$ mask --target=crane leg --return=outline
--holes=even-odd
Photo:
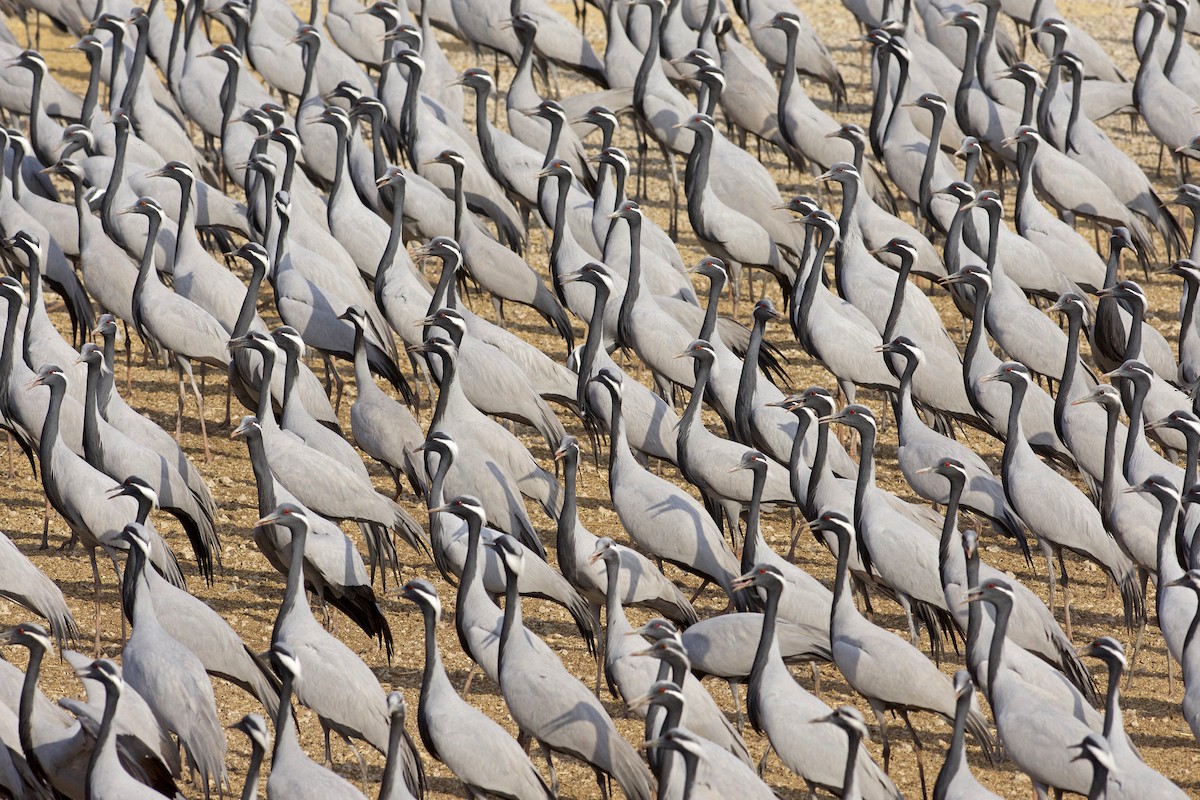
[[[100,630],[101,608],[101,600],[100,596],[101,586],[95,548],[89,549],[89,557],[92,570],[94,591],[94,629],[93,658],[100,658]]]
[[[176,437],[178,441],[181,430],[181,421],[185,400],[183,376],[187,376],[197,403],[199,421],[202,434],[205,462],[209,462],[211,458],[205,421],[203,396],[197,384],[189,360],[177,353],[176,361],[179,378],[179,404],[177,416],[177,424]]]
[[[605,773],[598,768],[593,768],[600,791],[602,800],[607,800],[610,796],[610,787]]]
[[[928,792],[925,774],[924,755],[920,740],[912,724],[907,710],[901,710],[900,714],[906,725],[913,741],[917,762],[923,798],[928,799]]]
[[[464,699],[468,695],[472,681],[478,669],[478,665],[473,661],[471,667],[469,670],[461,695]]]
[[[758,774],[761,778],[765,773],[767,768],[769,757],[772,751],[772,745],[768,742],[761,758],[758,764],[757,769]]]
[[[1140,622],[1133,649],[1132,655],[1129,661],[1129,668],[1126,680],[1126,690],[1131,687],[1134,674],[1136,670],[1138,656],[1142,645],[1144,635],[1148,622],[1148,611],[1143,604]],[[1141,584],[1142,596],[1146,596],[1148,586],[1149,572],[1144,568],[1138,566],[1138,572]]]
[[[606,636],[600,635],[596,636],[597,656],[597,661],[595,681],[595,696],[599,699],[607,646]],[[598,632],[602,630],[601,625],[601,613],[599,604],[591,603],[589,608],[594,628]]]
[[[363,788],[365,793],[368,782],[367,767],[365,759],[362,754],[350,738],[344,734],[340,734],[342,739],[356,757],[360,767],[360,772]]]
[[[550,748],[543,742],[539,740],[538,744],[542,752],[547,764],[547,768],[551,779],[551,793],[557,795],[559,788],[559,782],[552,758],[552,754]]]
[[[1073,640],[1070,609],[1069,579],[1065,561],[1065,556],[1062,548],[1056,548],[1057,552],[1057,557],[1061,570],[1061,578],[1063,593],[1064,619],[1064,627],[1066,635],[1069,640]]]
[[[886,773],[890,773],[890,763],[891,747],[888,735],[885,714],[885,709],[881,703],[868,699],[868,701],[876,717],[878,725],[883,751],[883,766]]]
[[[740,736],[744,728],[744,716],[740,699],[740,682],[733,680],[729,680],[728,683],[735,711],[735,723]]]
[[[1039,538],[1039,547],[1042,551],[1047,561],[1048,577],[1048,588],[1049,594],[1048,605],[1050,613],[1053,615],[1055,611],[1056,577],[1053,562],[1053,550],[1047,539]]]
[[[44,550],[48,549],[49,518],[51,509],[49,499],[46,498],[43,519],[43,526],[42,541],[39,548],[40,550]]]

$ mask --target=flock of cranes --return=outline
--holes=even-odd
[[[88,800],[226,795],[283,800],[363,798],[368,782],[362,744],[386,757],[378,798],[423,798],[428,758],[442,762],[472,797],[553,798],[560,790],[555,758],[578,760],[594,771],[601,797],[774,798],[764,770],[771,753],[814,794],[896,799],[889,714],[910,734],[923,797],[988,798],[970,763],[1011,761],[1040,797],[1169,798],[1187,795],[1146,763],[1123,722],[1120,694],[1152,625],[1162,631],[1174,709],[1174,665],[1182,667],[1182,717],[1200,739],[1200,190],[1185,177],[1200,149],[1199,12],[1189,0],[1140,0],[1127,18],[1139,65],[1133,78],[1049,0],[842,0],[861,28],[869,122],[839,120],[850,96],[828,49],[793,0],[594,0],[570,21],[542,0],[328,1],[296,13],[285,1],[9,0],[0,30],[1,259],[0,426],[23,453],[46,501],[42,548],[57,517],[90,558],[94,618],[79,625],[58,586],[0,534],[0,594],[41,619],[0,631],[0,797]],[[246,641],[187,584],[222,582],[222,517],[215,501],[205,386],[214,373],[257,491],[253,544],[284,579],[268,643]],[[1133,639],[1130,650],[1108,635],[1079,648],[1072,621],[1072,572],[1085,561],[1111,584],[1097,626]],[[176,373],[175,435],[138,412],[132,376],[133,349]],[[1096,122],[1127,113],[1182,185],[1168,198]],[[230,743],[211,677],[230,683],[262,708],[234,724],[251,749],[243,787],[230,781]],[[582,678],[570,671],[525,597],[560,605],[596,668]],[[420,695],[403,697],[335,633],[338,611],[380,648],[368,661],[420,668]],[[65,86],[36,48],[48,25],[64,30],[89,64],[82,96]],[[587,530],[577,490],[589,455],[604,470],[611,536]],[[981,535],[1042,568],[1050,602],[981,555]],[[1148,322],[1150,270],[1183,279],[1168,338]],[[827,551],[824,566],[772,548],[762,526],[772,513]],[[935,715],[954,727],[941,769],[930,774],[913,715]],[[38,685],[47,657],[65,659],[87,693],[52,704]],[[480,710],[468,693],[476,670],[496,685],[518,737]],[[910,501],[884,487],[876,445],[891,426]],[[873,717],[821,700],[819,667],[837,671]],[[829,381],[801,389],[779,343],[792,338]],[[117,597],[121,620],[119,662],[100,658],[103,609]],[[445,616],[473,668],[460,688],[443,663]],[[294,703],[313,712],[324,738],[324,765],[303,749]],[[643,210],[651,172],[669,179],[665,231]],[[787,196],[768,164],[782,159],[789,175],[815,177],[818,196]],[[334,737],[357,756],[359,786],[332,770]],[[509,324],[514,304],[536,311],[543,348]],[[423,620],[423,637],[396,637],[389,616],[406,609]],[[193,399],[202,448],[186,454],[178,442]],[[904,612],[900,631],[882,628],[874,610],[885,597]],[[442,47],[453,38],[469,45],[471,66],[457,71]],[[644,736],[622,736],[618,710],[644,721]],[[992,438],[1004,454],[990,463],[967,443]],[[688,264],[676,242],[691,236],[708,255]],[[395,493],[377,492],[367,462],[379,464]],[[753,753],[743,737],[747,720],[767,746]],[[620,128],[636,132],[636,153],[615,145]],[[603,19],[602,53],[584,34]],[[445,585],[412,576],[432,563]],[[540,225],[549,258],[529,247]],[[1191,233],[1169,205],[1193,212]],[[881,736],[880,763],[862,744]],[[792,671],[810,665],[812,692]]]

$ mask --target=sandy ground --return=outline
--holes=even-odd
[[[218,519],[223,567],[213,586],[206,586],[185,557],[189,588],[221,613],[253,649],[266,650],[284,582],[253,545],[249,530],[256,516],[256,491],[243,444],[216,427],[224,395],[224,378],[210,380],[206,394],[213,460],[202,464],[199,429],[190,403],[182,441],[205,475],[220,506]],[[1126,725],[1147,762],[1200,797],[1200,752],[1180,714],[1181,683],[1168,692],[1166,656],[1161,636],[1149,629],[1135,679],[1123,696]],[[90,573],[82,550],[60,552],[67,530],[60,519],[51,517],[51,550],[39,551],[43,504],[42,487],[20,462],[0,487],[0,525],[29,557],[61,586],[88,640],[92,617]],[[381,590],[381,599],[396,638],[393,663],[345,619],[335,619],[335,631],[374,670],[385,690],[401,689],[415,708],[423,661],[420,617],[411,605]],[[865,123],[869,93],[864,91],[856,25],[841,5],[831,0],[802,0],[802,6],[836,56],[850,91],[850,102],[838,118]],[[1107,593],[1103,573],[1076,560],[1071,563],[1075,641],[1081,646],[1098,635],[1114,635],[1130,646],[1133,638],[1121,625],[1119,600]],[[1131,76],[1136,68],[1128,41],[1134,14],[1111,2],[1064,2],[1059,8],[1099,39]],[[548,640],[579,679],[590,682],[595,667],[568,617],[555,606],[535,600],[525,602],[527,624]],[[401,550],[404,579],[423,577],[438,585],[448,611],[438,638],[451,678],[460,686],[471,664],[460,649],[451,625],[453,591],[430,564],[409,550]],[[136,353],[132,404],[170,431],[175,419],[174,371],[142,367]],[[627,541],[609,505],[603,457],[600,465],[584,464],[580,484],[580,514],[591,531]],[[985,531],[984,559],[1046,596],[1044,565],[1031,572],[1011,547]],[[1006,797],[1029,796],[1029,781],[1008,762],[989,767],[971,744],[970,764],[987,787]],[[772,327],[767,336],[790,357],[789,378],[796,389],[814,383],[833,385],[830,376],[797,348],[781,325]],[[78,89],[87,72],[81,55],[62,50],[70,41],[42,26],[42,48],[61,80]],[[896,745],[890,774],[908,796],[920,796],[915,756],[898,718],[888,727]],[[1152,320],[1173,342],[1179,294],[1176,282],[1154,278],[1145,287],[1152,300]],[[930,787],[949,741],[950,725],[929,715],[914,715],[926,755]],[[1154,169],[1158,146],[1147,134],[1131,135],[1127,120],[1106,121],[1107,131],[1148,170]],[[559,358],[563,347],[534,314],[509,305],[509,326]],[[894,430],[883,431],[877,450],[880,483],[907,499],[915,499],[896,469]],[[119,657],[121,624],[112,576],[104,573],[103,655]],[[588,769],[566,758],[557,761],[562,797],[595,797],[598,790]],[[215,681],[221,720],[228,725],[258,707],[252,699],[232,686]],[[650,161],[650,190],[643,206],[665,228],[668,196],[661,160]],[[476,680],[469,699],[516,733],[496,687],[485,678]],[[796,561],[824,581],[832,578],[833,558],[808,537],[801,537]],[[870,718],[869,710],[829,665],[822,672],[822,699],[830,705],[855,704]],[[763,149],[784,194],[818,193],[810,178],[788,169],[780,155]],[[80,685],[55,661],[45,665],[41,687],[51,698],[80,695]],[[424,753],[432,796],[463,796],[462,787],[444,767]],[[803,783],[772,758],[765,778],[784,797],[803,797]],[[239,792],[249,752],[245,739],[235,732],[229,738],[230,783]],[[642,723],[626,714],[621,703],[605,694],[602,699],[624,735],[632,742],[641,741]],[[786,513],[764,519],[766,537],[776,549],[787,550],[789,528]],[[300,711],[303,745],[319,760],[322,746],[319,725],[309,712]],[[998,469],[1000,450],[996,441],[970,431],[965,439]],[[347,747],[334,743],[335,768],[350,780],[358,780],[358,766]],[[878,600],[876,623],[900,632],[905,627],[898,607]],[[188,554],[186,539],[173,519],[161,514],[155,520],[183,557]],[[439,39],[456,65],[469,66],[474,56],[460,44],[439,33]],[[702,616],[719,613],[726,600],[709,588],[696,601]],[[528,261],[544,274],[547,258],[540,232],[535,229]],[[945,295],[935,295],[952,335],[959,340],[960,322]],[[367,752],[371,768],[368,796],[376,796],[383,757]],[[0,624],[16,623],[29,615],[10,603],[0,603]],[[686,224],[680,245],[686,261],[694,261],[701,253]],[[602,51],[602,20],[592,8],[587,25],[597,51]],[[549,467],[551,456],[539,438],[523,436],[535,458]],[[708,686],[723,708],[733,713],[727,688],[715,681]],[[354,397],[353,376],[344,368],[349,383],[342,409],[343,426],[349,431],[348,408]],[[764,751],[766,740],[746,728],[746,740],[755,759]],[[547,543],[553,543],[553,526],[544,515],[530,509]],[[381,469],[370,464],[378,488],[390,493],[392,484]],[[586,90],[583,84],[562,74],[559,84],[565,93]],[[423,506],[409,495],[402,503],[423,521],[426,517]],[[581,434],[577,420],[564,410],[561,417],[571,433]],[[953,654],[940,665],[949,675],[963,665]],[[828,107],[824,87],[809,86],[816,101]],[[670,574],[691,591],[698,582],[675,571]],[[624,129],[617,142],[633,152],[632,134]],[[22,665],[25,653],[15,648],[3,654]],[[474,303],[475,312],[491,316],[491,303]],[[796,670],[799,681],[812,687],[808,668]],[[881,399],[866,392],[865,401],[878,411]],[[877,735],[868,747],[877,759],[881,756]],[[65,322],[60,303],[51,298],[56,318]],[[505,65],[499,82],[505,86],[513,71]],[[1030,52],[1029,58],[1044,68],[1040,54]],[[422,404],[421,420],[428,423],[428,404]],[[415,710],[408,726],[416,739]],[[634,623],[647,615],[630,610]],[[184,786],[186,794],[197,797],[196,787]],[[1163,190],[1174,178],[1156,181]],[[571,4],[558,4],[569,18]]]

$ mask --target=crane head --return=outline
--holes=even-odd
[[[653,705],[670,705],[677,702],[681,707],[686,700],[679,686],[670,680],[664,680],[653,683],[645,695],[631,700],[627,705],[631,711]]]
[[[393,722],[393,724],[402,724],[407,715],[408,705],[402,693],[398,691],[392,691],[387,696],[387,705],[389,717]]]
[[[46,386],[52,389],[65,389],[66,385],[66,379],[64,371],[58,366],[51,364],[47,364],[42,366],[31,380],[26,384],[26,388],[34,388],[38,386]]]
[[[1012,586],[1006,581],[996,578],[988,581],[965,592],[963,598],[964,602],[988,602],[994,605],[1007,603],[1011,604],[1014,596]]]
[[[1139,361],[1131,359],[1126,361],[1116,369],[1104,374],[1103,377],[1111,379],[1124,379],[1129,380],[1139,387],[1144,386],[1148,387],[1154,374],[1150,367]]]
[[[260,527],[271,524],[281,524],[294,530],[303,529],[307,531],[309,524],[308,518],[304,510],[294,503],[287,502],[280,505],[273,511],[256,521],[254,527]]]
[[[956,699],[960,699],[972,695],[974,691],[974,685],[969,672],[964,669],[959,669],[953,677],[953,683]]]
[[[823,424],[844,424],[861,431],[868,430],[874,431],[877,427],[873,413],[866,406],[859,404],[849,404],[837,412],[820,418],[819,422]]]
[[[81,672],[79,677],[99,681],[105,688],[105,692],[118,697],[124,688],[124,682],[120,670],[113,662],[106,659],[97,659]]]
[[[267,726],[262,716],[255,713],[249,713],[237,722],[230,726],[231,729],[241,731],[251,740],[253,746],[265,751],[269,748],[269,734]]]
[[[301,664],[293,649],[286,642],[277,642],[272,645],[271,652],[271,658],[281,676],[289,676],[293,681],[301,675]]]
[[[597,540],[593,551],[588,558],[588,564],[594,564],[601,560],[605,561],[606,565],[610,564],[616,566],[619,570],[619,547],[615,541],[608,537],[603,537]]]
[[[440,621],[442,608],[437,588],[424,579],[413,579],[404,584],[400,591],[402,597],[424,608],[430,609],[436,624]]]
[[[584,122],[590,124],[603,130],[610,136],[619,126],[619,121],[617,115],[610,109],[604,106],[592,106],[584,115],[572,120],[572,123],[577,122]]]
[[[131,548],[135,547],[147,558],[149,558],[151,547],[151,543],[149,531],[144,525],[136,522],[131,522],[123,528],[118,538],[128,542]]]
[[[37,623],[31,622],[23,622],[0,632],[0,646],[7,645],[19,645],[30,649],[39,648],[47,652],[52,652],[53,648],[50,636],[43,626]]]
[[[1200,436],[1200,417],[1186,409],[1178,409],[1162,419],[1146,423],[1145,428],[1147,432],[1163,428],[1168,428],[1181,432],[1189,439]]]
[[[666,638],[679,638],[679,629],[675,624],[663,618],[652,618],[639,628],[627,633],[627,635],[639,635],[651,641],[656,641]]]
[[[1071,761],[1086,760],[1092,763],[1094,771],[1107,773],[1114,773],[1119,769],[1106,741],[1100,736],[1094,733],[1089,733],[1079,744],[1071,746],[1070,750],[1079,750],[1078,755],[1073,757]]]
[[[516,580],[523,571],[524,557],[524,548],[520,546],[513,537],[503,534],[494,537],[488,544],[496,550],[501,559],[508,581]]]
[[[937,474],[944,477],[953,484],[965,485],[968,476],[966,469],[960,461],[954,458],[948,457],[937,460],[935,464],[918,470],[917,474]]]
[[[981,377],[981,382],[1002,381],[1012,386],[1021,385],[1028,385],[1031,381],[1028,369],[1023,365],[1017,362],[1003,362],[992,372]]]
[[[1080,651],[1081,655],[1093,657],[1103,660],[1111,670],[1115,668],[1122,670],[1127,669],[1127,661],[1123,645],[1112,637],[1104,636],[1094,640]]]
[[[845,731],[849,736],[869,740],[869,731],[861,712],[849,705],[843,705],[833,710],[829,715],[812,721],[813,724],[822,723],[831,724]]]
[[[231,438],[245,437],[253,433],[257,433],[261,431],[261,426],[259,420],[254,415],[247,415],[242,418],[238,426],[231,432]]]
[[[764,471],[768,468],[768,462],[766,456],[761,452],[754,450],[746,450],[742,455],[738,464],[731,467],[728,471],[732,473],[742,470],[751,470],[755,472]]]
[[[715,358],[715,350],[710,343],[702,339],[695,339],[683,351],[675,356],[675,358],[692,358],[701,361],[706,359],[710,361]]]
[[[739,590],[751,587],[758,587],[768,589],[772,587],[782,589],[784,580],[780,571],[775,566],[765,563],[761,563],[756,565],[749,571],[735,579],[731,584],[732,589]]]
[[[562,437],[559,444],[554,453],[554,459],[557,461],[578,459],[580,451],[579,441],[575,437],[568,434]]]
[[[397,187],[403,187],[406,183],[406,177],[402,169],[397,166],[390,166],[377,178],[375,184],[377,188],[382,188],[386,186]]]

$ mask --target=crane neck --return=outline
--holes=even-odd
[[[1108,661],[1108,681],[1105,708],[1103,734],[1106,740],[1111,744],[1117,740],[1113,737],[1124,737],[1123,716],[1120,701],[1120,684],[1123,670],[1120,664],[1115,661]]]
[[[112,687],[107,687],[103,712],[96,738],[88,765],[85,782],[85,795],[92,798],[97,794],[92,782],[98,764],[102,761],[116,762],[117,757],[115,737],[113,725],[117,713],[121,690],[113,691]]]
[[[883,132],[881,142],[886,142],[892,137],[898,113],[902,113],[903,96],[908,84],[911,65],[906,57],[897,55],[896,60],[898,66],[897,85],[894,97]]]
[[[1084,318],[1078,308],[1067,311],[1067,351],[1066,364],[1062,369],[1062,378],[1058,384],[1058,392],[1054,399],[1054,426],[1059,438],[1063,439],[1064,420],[1073,398],[1072,393],[1075,383],[1075,372],[1072,366],[1079,362],[1079,337],[1084,325]]]
[[[577,532],[578,518],[577,495],[578,461],[575,452],[570,452],[563,458],[563,479],[564,483],[563,506],[556,523],[556,548],[561,572],[571,585],[578,585],[577,550]]]
[[[498,656],[498,674],[502,675],[504,671],[503,666],[507,650],[511,647],[511,640],[514,635],[519,635],[523,627],[521,603],[518,587],[518,576],[505,565],[506,584],[505,593],[505,602]]]
[[[768,547],[761,533],[761,508],[762,496],[766,478],[766,466],[755,466],[752,470],[752,488],[750,501],[747,508],[746,526],[740,565],[742,572],[747,574],[758,562],[758,554],[760,549],[764,550]]]
[[[331,228],[335,227],[333,220],[336,204],[346,200],[345,193],[347,189],[344,178],[348,159],[348,131],[342,129],[340,125],[333,125],[336,139],[334,173],[332,184],[329,193],[328,201],[326,205],[327,223]],[[459,235],[457,228],[455,234],[456,240]]]
[[[110,56],[110,66],[108,80],[108,98],[109,112],[114,111],[113,104],[119,99],[113,95],[118,85],[118,81],[124,62],[124,39],[125,35],[124,26],[119,26],[111,31]],[[123,107],[123,110],[129,110]]]
[[[246,434],[246,439],[250,461],[257,488],[258,510],[260,517],[268,514],[276,507],[277,503],[274,488],[274,479],[269,467],[262,441],[261,433],[256,430]]]
[[[593,375],[595,360],[604,337],[604,315],[610,294],[607,284],[597,282],[594,286],[594,297],[591,315],[584,344],[579,360],[579,367],[576,385],[577,405],[585,414],[590,415],[590,411],[587,396],[588,385]]]
[[[441,357],[440,369],[439,392],[431,424],[431,430],[441,429],[445,421],[450,398],[453,392],[459,391],[457,380],[457,366],[455,357]]]
[[[354,369],[356,385],[360,394],[369,390],[368,385],[374,386],[374,380],[371,374],[366,349],[365,333],[362,326],[355,320],[354,327]],[[298,364],[294,363],[293,359],[289,358],[288,373],[285,382],[285,395],[284,404],[286,405],[298,373]]]
[[[138,33],[135,44],[133,58],[120,101],[121,109],[129,109],[134,100],[134,96],[141,82],[145,64],[149,42],[148,26],[140,24],[137,28]]]
[[[39,312],[44,318],[46,314],[42,292],[42,266],[38,259],[29,254],[28,263],[28,277],[29,283],[28,306],[23,334],[23,357],[32,370],[38,367],[32,363],[31,344],[33,338],[32,329],[34,318]]]
[[[899,268],[891,305],[881,338],[882,342],[886,343],[892,341],[895,337],[898,324],[903,308],[908,278],[913,264],[913,257],[906,251],[902,251]]]
[[[968,603],[967,607],[968,615],[968,622],[966,636],[966,654],[967,666],[977,683],[981,683],[979,669],[979,660],[980,647],[984,644],[980,641],[984,610],[979,603]],[[968,554],[964,547],[964,564],[967,588],[979,586],[979,561],[978,552],[975,548]],[[991,648],[991,641],[986,645]]]
[[[939,107],[934,107],[930,109],[932,118],[929,143],[927,147],[918,190],[919,194],[918,199],[920,207],[928,219],[934,219],[931,209],[933,196],[932,183],[937,161],[940,154],[940,139],[945,120],[945,111]]]
[[[80,119],[82,123],[90,127],[97,112],[101,63],[101,58],[97,56],[89,49],[85,53],[89,63],[88,82],[82,102]]]
[[[876,481],[874,457],[876,434],[871,426],[865,426],[857,432],[860,434],[860,457],[855,490],[854,509],[854,525],[860,532],[863,528],[865,499],[867,491],[875,486]],[[860,542],[863,537],[859,536]]]
[[[376,303],[380,308],[384,308],[384,293],[390,270],[395,264],[403,238],[403,214],[405,202],[406,188],[405,184],[394,184],[392,188],[392,212],[388,238],[382,255],[376,270],[373,292]]]
[[[812,236],[812,226],[805,225],[799,261],[801,269],[793,283],[789,294],[788,317],[790,326],[795,337],[806,351],[815,352],[807,332],[812,302],[815,297],[816,286],[813,282],[817,268],[823,269],[823,255],[819,262],[813,259]]]
[[[648,7],[650,15],[649,40],[636,76],[633,88],[633,99],[635,107],[646,118],[644,106],[650,77],[653,69],[657,68],[661,69],[659,62],[661,43],[662,10],[658,4],[652,2]]]
[[[829,433],[829,425],[818,422],[816,446],[810,476],[806,501],[806,506],[810,514],[816,513],[816,498],[817,490],[826,476],[826,469],[828,461]]]
[[[720,297],[726,284],[725,276],[718,274],[710,280],[705,312],[698,338],[713,342],[718,318]]]
[[[1106,416],[1106,424],[1103,467],[1103,476],[1101,488],[1101,509],[1106,522],[1110,519],[1116,508],[1118,489],[1116,483],[1117,462],[1116,455],[1116,435],[1119,410],[1115,404],[1105,403],[1103,405]]]
[[[610,392],[611,401],[610,424],[609,476],[611,489],[613,467],[617,461],[623,461],[627,459],[632,459],[632,452],[628,443],[622,411],[622,399],[618,393]]]
[[[264,748],[255,740],[251,737],[251,752],[246,772],[246,776],[240,800],[257,800],[259,783],[263,758],[265,754]]]
[[[320,38],[305,39],[301,46],[301,50],[304,75],[301,92],[297,104],[297,115],[301,109],[312,95],[312,88],[315,72],[315,68],[320,48]]]
[[[1129,422],[1123,458],[1123,473],[1126,481],[1133,482],[1131,465],[1134,453],[1139,446],[1146,448],[1144,433],[1143,404],[1149,387],[1140,380],[1131,380],[1129,402],[1127,410]]]
[[[21,746],[33,774],[45,783],[49,784],[48,776],[38,756],[33,736],[33,717],[37,696],[40,671],[46,650],[40,644],[32,643],[29,647],[29,658],[22,684],[19,703],[19,724],[18,735]],[[99,747],[94,748],[91,761],[95,760]],[[106,713],[108,703],[106,691]],[[91,771],[89,762],[89,777]]]
[[[677,438],[677,447],[682,450],[686,449],[685,444],[691,434],[702,426],[700,415],[703,404],[704,396],[712,369],[712,359],[703,356],[696,359],[694,387],[680,422]]]
[[[769,660],[773,654],[777,656],[776,631],[778,608],[782,586],[774,581],[764,587],[765,601],[762,617],[762,627],[753,662],[749,680],[749,690],[752,695],[757,695]],[[762,730],[757,716],[755,703],[750,701],[747,705],[751,723],[755,730]]]
[[[689,214],[703,214],[702,198],[709,182],[710,160],[713,143],[713,131],[706,126],[702,126],[695,133],[693,146],[688,155],[685,171],[685,192],[688,197]]]
[[[256,303],[266,271],[265,267],[252,260],[251,265],[251,271],[247,287],[232,334],[230,338],[244,337],[249,331],[256,313]]]
[[[460,584],[456,599],[456,607],[455,624],[461,628],[461,621],[470,598],[483,589],[480,578],[481,566],[481,523],[474,515],[466,517],[467,531],[467,551],[460,579]]]
[[[750,444],[752,440],[752,422],[751,417],[754,411],[758,374],[759,357],[765,332],[766,318],[755,317],[739,374],[738,388],[735,398],[735,433],[743,443]]]
[[[122,240],[117,231],[113,206],[117,195],[124,183],[124,176],[128,135],[127,125],[123,122],[115,123],[114,139],[114,152],[109,181],[104,195],[101,200],[101,222],[106,235],[117,241]]]
[[[260,424],[272,426],[276,425],[271,389],[273,381],[273,374],[276,364],[276,356],[275,351],[268,351],[261,352],[262,360],[262,369],[259,386],[259,393],[257,414]]]
[[[632,314],[640,295],[642,270],[641,255],[642,216],[638,213],[632,213],[626,219],[630,240],[630,251],[628,267],[627,282],[618,317],[618,335],[621,345],[625,347],[632,347],[634,339],[632,321]]]
[[[953,548],[958,540],[957,529],[958,514],[964,485],[964,480],[956,474],[953,478],[948,478],[949,490],[942,527],[939,538],[939,572],[944,578],[949,561],[953,556]]]
[[[108,421],[108,407],[114,392],[115,336],[115,329],[112,333],[104,332],[103,337],[103,368],[100,373],[100,380],[97,406],[101,418]],[[0,366],[1,371],[4,366]]]
[[[397,796],[397,788],[403,780],[401,773],[402,764],[404,760],[403,746],[404,726],[401,717],[390,718],[387,752],[385,758],[385,764],[380,785],[380,798],[389,798]],[[438,668],[442,668],[439,659]],[[426,672],[430,671],[427,663]],[[437,649],[435,644],[434,648],[435,654]]]
[[[989,650],[988,677],[988,692],[994,696],[996,692],[996,681],[1003,661],[1008,624],[1012,609],[1012,604],[1006,596],[999,602],[994,604],[995,612],[991,643]]]
[[[287,526],[291,536],[290,549],[290,558],[283,600],[275,622],[272,637],[272,644],[279,642],[280,629],[283,623],[302,603],[306,603],[303,593],[303,577],[306,541],[309,534],[309,525],[306,521],[301,524]],[[285,713],[289,702],[281,702],[281,713]]]
[[[282,400],[283,415],[288,417],[288,408],[292,405],[295,394],[294,389],[299,368],[299,354],[296,350],[289,347],[285,351],[284,378],[284,384]],[[358,328],[356,324],[356,348],[358,340]],[[356,368],[356,383],[358,382]],[[357,356],[355,360],[357,367]]]
[[[275,739],[273,743],[272,760],[273,765],[282,748],[290,744],[296,746],[295,731],[291,714],[291,703],[294,686],[294,676],[289,669],[283,669],[281,678],[280,699],[275,721]]]
[[[12,371],[15,358],[15,345],[18,319],[21,309],[21,302],[16,297],[7,297],[5,313],[6,321],[2,343],[0,347],[0,380],[7,384],[12,382]],[[8,417],[9,409],[8,391],[0,391],[0,407]]]
[[[808,505],[800,498],[807,493],[805,483],[811,484],[815,477],[810,470],[807,480],[803,474],[803,470],[806,465],[804,459],[804,444],[812,418],[810,413],[805,409],[797,409],[794,415],[797,421],[794,435],[789,453],[788,466],[790,487],[797,503],[803,503],[806,510]]]
[[[488,114],[488,104],[491,90],[485,84],[475,87],[475,126],[477,138],[484,161],[489,171],[493,174],[500,174],[501,165],[495,149],[494,134]]]
[[[868,128],[872,149],[877,159],[882,160],[884,124],[884,116],[890,94],[890,52],[886,47],[878,46],[873,49],[876,63],[876,89],[873,100]],[[789,56],[794,49],[793,42],[789,41]],[[794,74],[794,69],[792,73],[785,73],[784,79],[785,85],[789,74]]]
[[[1166,59],[1163,65],[1163,72],[1170,80],[1182,48],[1186,24],[1186,20],[1189,13],[1190,4],[1184,4],[1176,7],[1177,11],[1173,34],[1172,43]],[[1179,11],[1184,12],[1180,16]]]
[[[973,311],[971,315],[971,329],[963,357],[964,369],[964,375],[970,375],[972,366],[985,344],[987,312],[990,301],[990,290],[985,286],[976,286],[974,292]]]
[[[1032,178],[1032,167],[1038,144],[1034,142],[1021,142],[1017,148],[1018,183],[1014,207],[1014,222],[1019,233],[1025,230],[1029,213],[1034,209],[1026,203],[1037,202],[1030,193]]]
[[[97,400],[99,391],[100,375],[102,367],[100,361],[96,359],[89,359],[87,363],[86,386],[84,408],[83,433],[83,444],[86,461],[94,468],[100,469],[103,461],[103,447],[99,431]]]
[[[1011,392],[1011,397],[1006,428],[1006,438],[1002,458],[1005,471],[1011,466],[1017,447],[1023,445],[1028,447],[1028,443],[1024,442],[1020,418],[1021,410],[1026,392],[1026,385],[1023,380],[1010,384]],[[976,325],[982,324],[982,321],[977,321]]]
[[[977,63],[980,33],[978,27],[971,25],[964,27],[966,41],[963,62],[963,67],[955,98],[955,113],[957,119],[964,120],[969,117],[968,102],[968,95],[972,88],[977,88]]]
[[[966,728],[967,718],[970,712],[972,693],[968,690],[956,699],[952,736],[944,765],[935,785],[934,798],[945,797],[946,787],[939,793],[939,786],[948,787],[955,777],[961,773],[965,766]]]
[[[557,194],[555,200],[555,214],[553,222],[551,243],[549,256],[551,267],[551,273],[556,294],[561,302],[565,302],[565,293],[558,272],[553,266],[559,258],[568,232],[566,225],[566,208],[570,185],[568,175],[562,174],[557,177]],[[539,196],[542,188],[539,187]]]
[[[850,587],[849,576],[849,563],[851,543],[851,538],[848,532],[840,528],[836,531],[837,547],[837,558],[833,588],[833,598],[830,623],[831,629],[841,621],[845,621],[847,616],[855,613]]]
[[[859,786],[857,770],[857,762],[861,740],[861,734],[856,730],[851,729],[846,731],[847,735],[847,754],[844,773],[842,795],[843,800],[861,800],[862,796]]]
[[[842,188],[842,207],[838,219],[841,236],[834,246],[834,261],[835,283],[839,294],[843,297],[848,296],[844,273],[848,248],[852,240],[856,240],[861,245],[861,235],[857,228],[858,220],[857,204],[859,187],[857,179],[850,178],[839,182]]]
[[[457,164],[452,166],[453,178],[453,187],[455,210],[454,216],[453,233],[456,242],[462,241],[463,231],[466,214],[466,209],[463,170]]]
[[[609,652],[615,651],[616,647],[631,629],[621,602],[620,582],[620,557],[616,551],[610,551],[612,556],[606,555],[603,560],[606,568],[605,612],[606,616],[606,647],[610,648]]]

